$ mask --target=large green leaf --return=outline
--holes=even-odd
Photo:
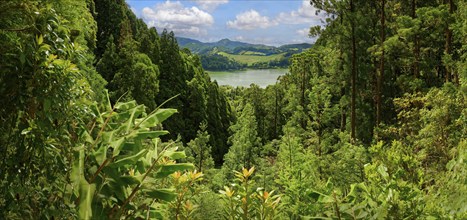
[[[144,128],[149,128],[157,126],[165,120],[172,115],[178,111],[175,109],[159,109],[154,113],[149,115],[144,119],[141,121],[140,122],[139,127]]]
[[[186,158],[186,155],[184,151],[177,151],[176,152],[177,148],[171,148],[173,149],[169,149],[164,152],[163,151],[163,156],[167,157],[173,160],[181,159]]]
[[[126,127],[126,133],[129,133],[131,128],[133,128],[134,124],[135,121],[137,117],[141,115],[144,111],[144,105],[139,105],[129,110],[130,114],[130,116],[127,121],[125,125]]]
[[[148,151],[147,149],[144,149],[142,150],[136,154],[127,156],[124,156],[120,158],[116,159],[117,160],[109,165],[109,166],[115,168],[121,167],[127,165],[135,165],[136,163],[140,158],[145,156]]]
[[[148,196],[149,196],[154,199],[157,199],[169,202],[174,200],[175,199],[177,195],[173,189],[146,189],[142,191]]]
[[[136,140],[153,139],[158,137],[164,135],[168,134],[170,132],[163,130],[159,130],[161,131],[145,131],[141,132],[136,131],[129,135],[129,137],[131,137],[135,139]]]
[[[79,218],[82,219],[91,219],[92,215],[92,202],[94,193],[96,188],[95,184],[90,184],[83,178],[81,183],[80,186],[80,193],[79,214]]]
[[[75,154],[75,159],[73,162],[70,178],[71,180],[73,192],[76,196],[79,196],[79,189],[81,181],[84,177],[84,156],[85,158],[84,146],[81,146]]]
[[[118,110],[125,111],[123,110],[128,110],[137,106],[136,101],[132,100],[133,101],[126,102],[122,103],[124,102],[120,102],[116,104],[115,104],[114,108]]]

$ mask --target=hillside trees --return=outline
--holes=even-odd
[[[198,130],[196,138],[190,141],[187,145],[189,149],[190,154],[191,153],[193,158],[193,162],[200,173],[204,170],[208,170],[214,166],[214,162],[211,155],[211,146],[209,146],[209,139],[210,137],[207,131],[206,132],[207,124],[205,123],[201,123],[199,127],[200,130]]]
[[[98,102],[99,108],[106,108],[101,103],[108,103],[104,88],[107,85],[113,103],[122,98],[128,101],[135,99],[138,103],[148,105],[147,109],[139,107],[139,111],[150,112],[163,102],[156,102],[160,76],[160,41],[155,29],[148,30],[145,24],[133,15],[123,1],[19,1],[7,1],[1,5],[0,46],[1,65],[0,91],[3,97],[0,101],[4,107],[0,109],[1,127],[2,159],[0,163],[5,171],[0,174],[2,196],[0,197],[1,215],[10,218],[27,217],[51,218],[58,216],[73,218],[78,215],[76,207],[81,201],[66,201],[63,186],[69,185],[71,165],[80,159],[73,153],[82,142],[79,138],[83,127],[97,125],[91,121],[97,116],[89,109],[93,102]],[[202,70],[198,61],[185,52],[177,51],[176,42],[172,42],[173,53],[182,58],[175,63],[184,71],[175,73],[183,77],[183,84],[192,79],[195,72],[199,75],[201,87],[192,87],[203,94],[211,90],[211,97],[197,97],[205,107],[193,106],[194,110],[205,112],[207,106],[217,106],[217,111],[212,115],[202,114],[198,120],[205,120],[209,122],[207,130],[213,133],[208,140],[216,144],[216,148],[226,152],[227,130],[231,120],[228,104],[215,83],[211,83],[209,78]],[[181,127],[173,133],[185,133],[187,141],[197,133],[188,135]],[[107,80],[109,84],[98,74],[93,65],[97,66],[99,73]],[[191,110],[184,109],[180,106],[184,113],[184,118]],[[141,47],[142,40],[147,43],[149,47]],[[93,50],[97,55],[95,60]],[[92,19],[93,15],[97,22]]]
[[[230,59],[224,56],[216,54],[208,54],[206,55],[200,55],[201,61],[201,63],[204,69],[214,71],[238,70],[245,68],[245,65],[243,65],[239,63],[232,59]]]
[[[198,58],[186,50],[180,50],[173,32],[165,30],[159,35],[155,28],[148,28],[141,19],[137,19],[125,3],[121,1],[114,1],[110,2],[100,1],[96,3],[95,17],[99,28],[98,35],[98,48],[96,52],[98,58],[97,69],[109,83],[108,87],[113,103],[123,95],[148,106],[150,110],[170,99],[164,106],[178,109],[179,112],[166,121],[165,128],[171,133],[162,139],[176,139],[180,133],[183,143],[187,143],[195,138],[197,129],[201,122],[207,121],[207,130],[210,135],[210,144],[213,148],[213,155],[217,165],[221,164],[223,155],[227,150],[227,130],[230,125],[230,108],[220,92],[217,85],[210,82],[209,76],[205,73]],[[111,16],[106,20],[105,15]],[[101,46],[106,43],[106,47]]]
[[[91,89],[103,88],[98,86],[91,87],[90,83],[96,85],[102,83],[90,63],[93,57],[86,46],[93,46],[93,42],[96,25],[85,25],[88,21],[76,18],[72,14],[77,13],[84,17],[90,17],[86,2],[65,2],[74,6],[74,11],[70,11],[68,7],[53,7],[61,4],[54,1],[33,1],[29,2],[9,1],[2,5],[0,36],[1,45],[0,82],[1,102],[2,106],[0,116],[2,122],[0,139],[1,143],[1,161],[2,171],[0,175],[1,190],[0,205],[1,215],[7,218],[49,218],[60,215],[70,217],[74,216],[73,206],[66,202],[66,198],[63,193],[73,158],[73,148],[77,146],[79,127],[90,117],[87,105],[95,98]],[[95,82],[87,82],[93,78]],[[95,91],[95,95],[103,91]]]
[[[134,99],[139,103],[146,105],[150,109],[156,109],[156,104],[155,99],[159,89],[159,83],[158,78],[159,74],[159,70],[157,66],[151,62],[150,58],[145,54],[138,52],[134,41],[128,38],[123,44],[123,45],[119,52],[117,60],[121,60],[117,64],[111,63],[111,65],[120,67],[113,73],[115,74],[109,83],[110,95],[112,101],[115,102],[121,98],[130,99]]]

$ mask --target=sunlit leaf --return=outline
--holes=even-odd
[[[82,219],[91,219],[92,217],[92,202],[94,194],[94,192],[96,188],[95,184],[88,184],[83,178],[82,181],[80,185],[80,193],[79,214],[79,218]]]
[[[146,117],[139,125],[139,127],[143,128],[147,128],[154,127],[161,123],[165,120],[172,115],[178,111],[175,109],[159,109],[154,113]]]

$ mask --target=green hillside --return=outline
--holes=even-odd
[[[288,67],[290,58],[294,55],[302,52],[312,47],[312,45],[307,43],[283,45],[279,47],[257,44],[253,44],[225,39],[215,42],[204,43],[194,39],[178,37],[177,40],[181,47],[188,48],[191,52],[199,55],[201,59],[203,68],[211,71],[226,70],[236,70],[246,68],[244,67],[260,69],[271,68],[284,68]]]
[[[255,52],[248,51],[243,54],[232,54],[224,52],[219,52],[218,54],[232,59],[242,64],[246,64],[250,66],[254,64],[255,63],[264,62],[268,62],[282,59],[285,57],[286,53],[275,54],[271,55],[259,55],[255,54]]]

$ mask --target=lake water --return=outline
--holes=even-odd
[[[216,80],[219,85],[230,85],[235,87],[240,86],[249,87],[253,83],[263,88],[267,87],[266,86],[275,84],[278,77],[285,74],[289,71],[286,69],[261,69],[259,70],[248,70],[225,72],[209,72],[210,77],[213,81]]]

